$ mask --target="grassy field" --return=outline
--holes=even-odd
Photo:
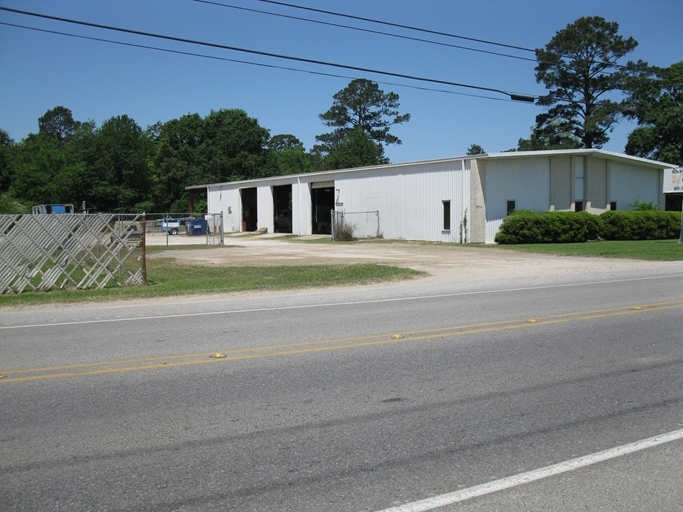
[[[505,245],[485,246],[494,250],[512,250],[526,252],[551,254],[569,256],[589,256],[615,258],[623,258],[658,261],[672,261],[683,260],[683,245],[676,240],[654,240],[652,241],[602,241],[582,243],[554,244]]]
[[[414,270],[375,264],[337,265],[325,265],[305,267],[280,266],[276,267],[208,267],[180,265],[172,258],[156,258],[147,262],[148,286],[106,288],[102,290],[59,290],[47,292],[30,292],[17,295],[0,295],[0,306],[13,306],[35,304],[127,300],[185,295],[263,290],[276,290],[332,286],[359,285],[413,278],[425,274]]]

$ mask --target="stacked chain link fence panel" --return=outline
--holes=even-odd
[[[0,294],[20,293],[26,291],[46,291],[56,289],[101,289],[105,287],[139,285],[145,283],[144,246],[144,215],[95,214],[0,215]]]

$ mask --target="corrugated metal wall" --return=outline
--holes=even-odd
[[[486,196],[486,243],[493,243],[495,236],[504,218],[507,214],[507,201],[514,200],[516,204],[516,209],[530,209],[536,211],[547,211],[550,203],[550,158],[517,158],[515,159],[488,160],[484,181],[484,188]]]
[[[274,232],[274,217],[275,213],[274,211],[273,190],[272,186],[259,186],[257,189],[257,228],[267,228],[269,234]]]
[[[221,186],[208,188],[207,200],[209,212],[216,213],[223,212],[224,228],[224,232],[239,232],[241,229],[241,205],[239,191],[238,189],[233,189]]]
[[[335,188],[339,191],[336,209],[349,212],[378,210],[380,214],[380,229],[384,237],[388,239],[423,240],[427,241],[460,242],[460,226],[465,211],[469,206],[469,171],[463,171],[463,160],[454,160],[447,162],[430,163],[390,169],[375,169],[357,173],[340,175],[335,181]],[[450,201],[451,218],[450,223],[450,230],[443,230],[444,216],[444,201]]]
[[[380,231],[385,238],[396,239],[453,242],[470,241],[470,163],[463,158],[430,162],[424,162],[411,165],[384,166],[351,172],[344,171],[241,183],[217,185],[208,189],[209,207],[212,211],[223,211],[226,231],[241,231],[241,209],[239,188],[256,186],[258,201],[258,225],[272,230],[272,187],[287,184],[292,184],[292,230],[294,234],[304,235],[311,234],[311,186],[318,182],[334,182],[336,209],[351,212],[380,211]],[[444,201],[450,201],[450,230],[444,230]]]
[[[292,185],[292,230],[293,234],[304,235],[310,235],[312,232],[312,215],[311,200],[310,183],[298,181]]]

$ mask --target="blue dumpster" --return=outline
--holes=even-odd
[[[207,235],[207,221],[204,219],[190,219],[192,220],[187,220],[185,224],[186,228],[186,233],[188,236]]]

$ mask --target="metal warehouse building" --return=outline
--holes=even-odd
[[[643,202],[652,201],[664,209],[663,170],[674,165],[601,150],[578,149],[529,152],[508,152],[283,176],[252,180],[191,186],[187,190],[206,189],[209,213],[222,212],[225,232],[253,231],[260,228],[299,235],[331,233],[332,215],[344,214],[345,219],[356,227],[356,237],[382,236],[387,239],[451,242],[492,243],[505,216],[513,209],[528,209],[536,211],[569,210],[601,213],[609,209],[629,209],[628,204],[636,200]]]

